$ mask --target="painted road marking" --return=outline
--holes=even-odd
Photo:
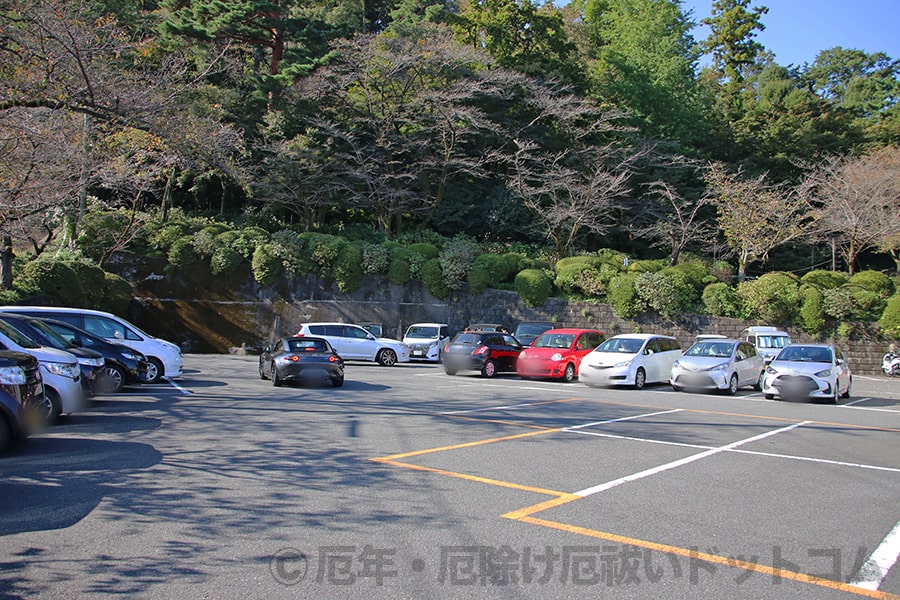
[[[850,583],[856,586],[871,590],[877,590],[880,585],[900,556],[900,520],[864,564],[857,575]]]

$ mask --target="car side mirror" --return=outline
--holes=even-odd
[[[271,350],[270,346],[265,346],[263,349],[263,351],[267,353],[271,352]]]

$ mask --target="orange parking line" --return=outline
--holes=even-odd
[[[558,428],[552,429],[545,429],[507,436],[452,445],[421,450],[369,459],[378,462],[384,462],[407,458],[436,452],[473,447],[494,443],[528,437],[562,431]]]

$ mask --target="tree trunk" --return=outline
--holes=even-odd
[[[0,284],[4,290],[12,290],[13,284],[13,272],[12,270],[14,255],[11,236],[5,235],[2,240],[2,246],[0,246]]]

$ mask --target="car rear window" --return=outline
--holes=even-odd
[[[322,340],[298,339],[289,341],[289,349],[293,352],[323,352],[327,351],[327,344]]]
[[[471,344],[480,344],[481,342],[482,336],[478,334],[466,333],[461,333],[454,339],[454,343]]]

